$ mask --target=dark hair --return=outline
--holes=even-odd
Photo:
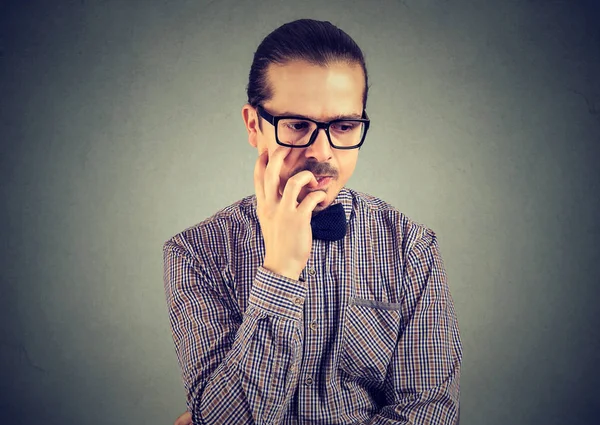
[[[358,64],[362,67],[365,78],[365,86],[363,94],[363,109],[366,109],[368,90],[368,76],[363,52],[351,37],[328,21],[319,21],[311,19],[300,19],[285,24],[276,29],[264,38],[255,52],[249,75],[249,82],[247,89],[248,103],[254,107],[270,99],[273,95],[272,90],[267,83],[267,69],[270,64],[274,63],[282,65],[294,60],[302,60],[314,65],[325,66],[332,62],[341,61],[350,64]]]

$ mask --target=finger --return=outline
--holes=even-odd
[[[174,424],[175,425],[191,425],[192,423],[191,413],[186,411],[186,412],[179,416],[176,420]]]
[[[308,193],[298,207],[297,210],[299,213],[304,214],[310,217],[312,213],[318,204],[326,199],[327,195],[325,191],[318,190]]]
[[[255,164],[254,173],[254,182],[255,192],[257,199],[257,204],[261,204],[264,200],[265,195],[264,186],[264,177],[265,169],[268,159],[268,151],[264,150],[258,157]]]
[[[264,182],[265,201],[268,202],[275,203],[279,201],[279,192],[280,176],[281,170],[284,160],[292,149],[288,147],[278,146],[276,150],[270,155],[265,171]]]
[[[284,204],[295,208],[298,204],[298,197],[302,189],[306,186],[310,188],[315,188],[318,184],[317,180],[312,172],[305,170],[289,178],[286,184],[281,201]]]

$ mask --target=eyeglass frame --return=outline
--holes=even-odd
[[[321,128],[325,130],[330,146],[335,149],[347,150],[360,148],[364,142],[370,125],[370,120],[365,110],[363,109],[362,118],[358,119],[357,118],[337,119],[327,122],[322,122],[303,116],[291,116],[285,115],[279,116],[275,116],[266,111],[261,105],[257,105],[256,108],[259,115],[272,125],[275,127],[275,137],[277,144],[287,147],[296,148],[305,148],[311,146],[315,141]],[[317,125],[310,137],[310,141],[304,145],[292,145],[280,143],[278,136],[278,122],[282,119],[296,119],[313,122]],[[337,122],[345,122],[347,121],[358,121],[364,123],[364,131],[360,143],[350,147],[340,147],[333,144],[329,131],[330,125]]]

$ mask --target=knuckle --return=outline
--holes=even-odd
[[[273,168],[274,167],[267,167],[264,174],[268,177],[273,177],[278,174],[276,169],[275,171]]]
[[[295,184],[300,185],[306,184],[310,179],[311,174],[306,174],[310,172],[306,171],[303,171],[301,172],[296,174],[287,181],[291,181]]]
[[[295,175],[294,177],[290,178],[287,183],[286,186],[289,186],[291,190],[292,189],[296,189],[301,186],[301,182],[299,180]]]

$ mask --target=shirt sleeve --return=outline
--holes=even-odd
[[[370,424],[403,424],[420,425],[429,424],[452,425],[457,423],[459,414],[460,370],[462,359],[462,348],[456,315],[435,233],[427,229],[408,254],[403,281],[404,297],[402,311],[401,335],[386,377],[385,384],[386,405],[371,419]]]
[[[171,329],[187,397],[187,408],[192,414],[193,424],[227,424],[277,423],[291,400],[298,380],[296,363],[301,359],[303,331],[299,323],[302,319],[306,288],[302,282],[272,273],[262,267],[257,268],[246,311],[241,314],[218,272],[203,264],[179,246],[169,241],[164,244],[164,282]]]

